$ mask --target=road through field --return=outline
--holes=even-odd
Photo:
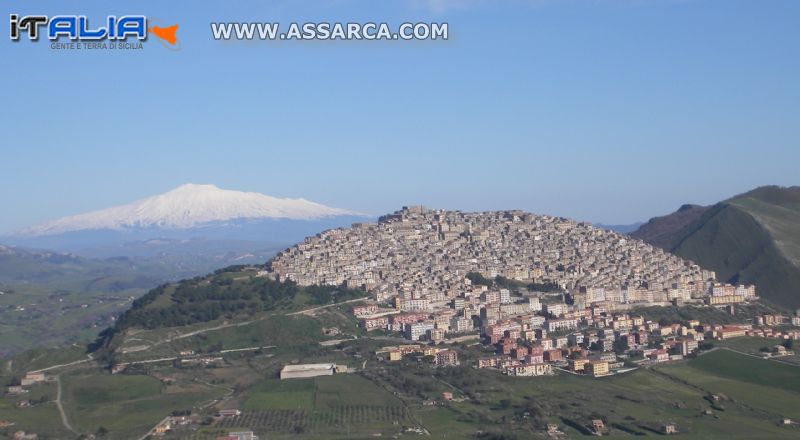
[[[57,395],[55,403],[60,414],[61,419],[63,424],[66,429],[73,433],[77,435],[79,433],[73,429],[70,424],[67,417],[62,404],[62,386],[60,376],[56,375],[55,377],[57,384]]]

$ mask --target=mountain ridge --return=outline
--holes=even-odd
[[[785,307],[800,307],[800,187],[763,186],[708,206],[686,205],[672,214],[653,218],[631,235],[716,271],[719,279],[734,283],[755,284],[761,296]]]
[[[164,229],[185,229],[242,220],[263,219],[314,220],[345,216],[365,216],[345,209],[331,207],[301,198],[294,199],[274,197],[259,193],[228,190],[221,189],[213,185],[200,185],[188,183],[162,194],[145,198],[126,204],[76,215],[64,217],[20,230],[14,235],[25,237],[52,235],[89,230],[120,230],[153,228]]]

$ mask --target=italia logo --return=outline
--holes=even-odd
[[[34,15],[20,16],[16,14],[10,14],[10,40],[19,41],[25,34],[30,41],[38,41],[41,35],[45,35],[48,40],[55,41],[63,38],[76,42],[95,42],[104,41],[117,42],[130,40],[137,41],[146,41],[150,32],[163,44],[170,49],[179,49],[179,42],[176,35],[179,25],[175,24],[170,26],[148,26],[149,21],[147,17],[142,15],[108,16],[102,25],[92,26],[86,16],[80,15],[59,15],[50,17],[43,15]]]

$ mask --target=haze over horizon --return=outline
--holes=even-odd
[[[66,13],[100,17],[110,14],[141,13],[178,25],[182,48],[177,53],[155,46],[132,52],[70,52],[51,50],[48,45],[0,39],[0,53],[24,67],[5,71],[7,105],[0,112],[5,135],[0,176],[0,235],[42,222],[119,205],[160,194],[188,182],[213,184],[226,189],[257,192],[280,198],[303,198],[332,207],[379,215],[409,204],[464,211],[517,209],[607,224],[629,224],[672,212],[684,203],[710,204],[762,185],[797,185],[800,130],[800,38],[798,2],[708,1],[513,1],[498,7],[485,1],[347,2],[232,4],[223,11],[201,3],[178,14],[168,5],[153,1],[113,4],[96,1],[67,6],[53,1],[14,5],[12,13]],[[446,42],[370,43],[286,42],[221,43],[210,38],[210,21],[316,21],[448,21],[452,38]]]

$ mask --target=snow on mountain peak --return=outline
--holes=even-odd
[[[302,199],[278,198],[254,192],[244,192],[220,189],[214,185],[187,183],[165,193],[147,198],[128,204],[59,219],[29,228],[20,232],[24,235],[48,235],[81,230],[144,228],[154,227],[176,229],[191,228],[217,222],[252,219],[275,219],[308,220],[330,217],[360,214],[342,209],[330,207]]]

